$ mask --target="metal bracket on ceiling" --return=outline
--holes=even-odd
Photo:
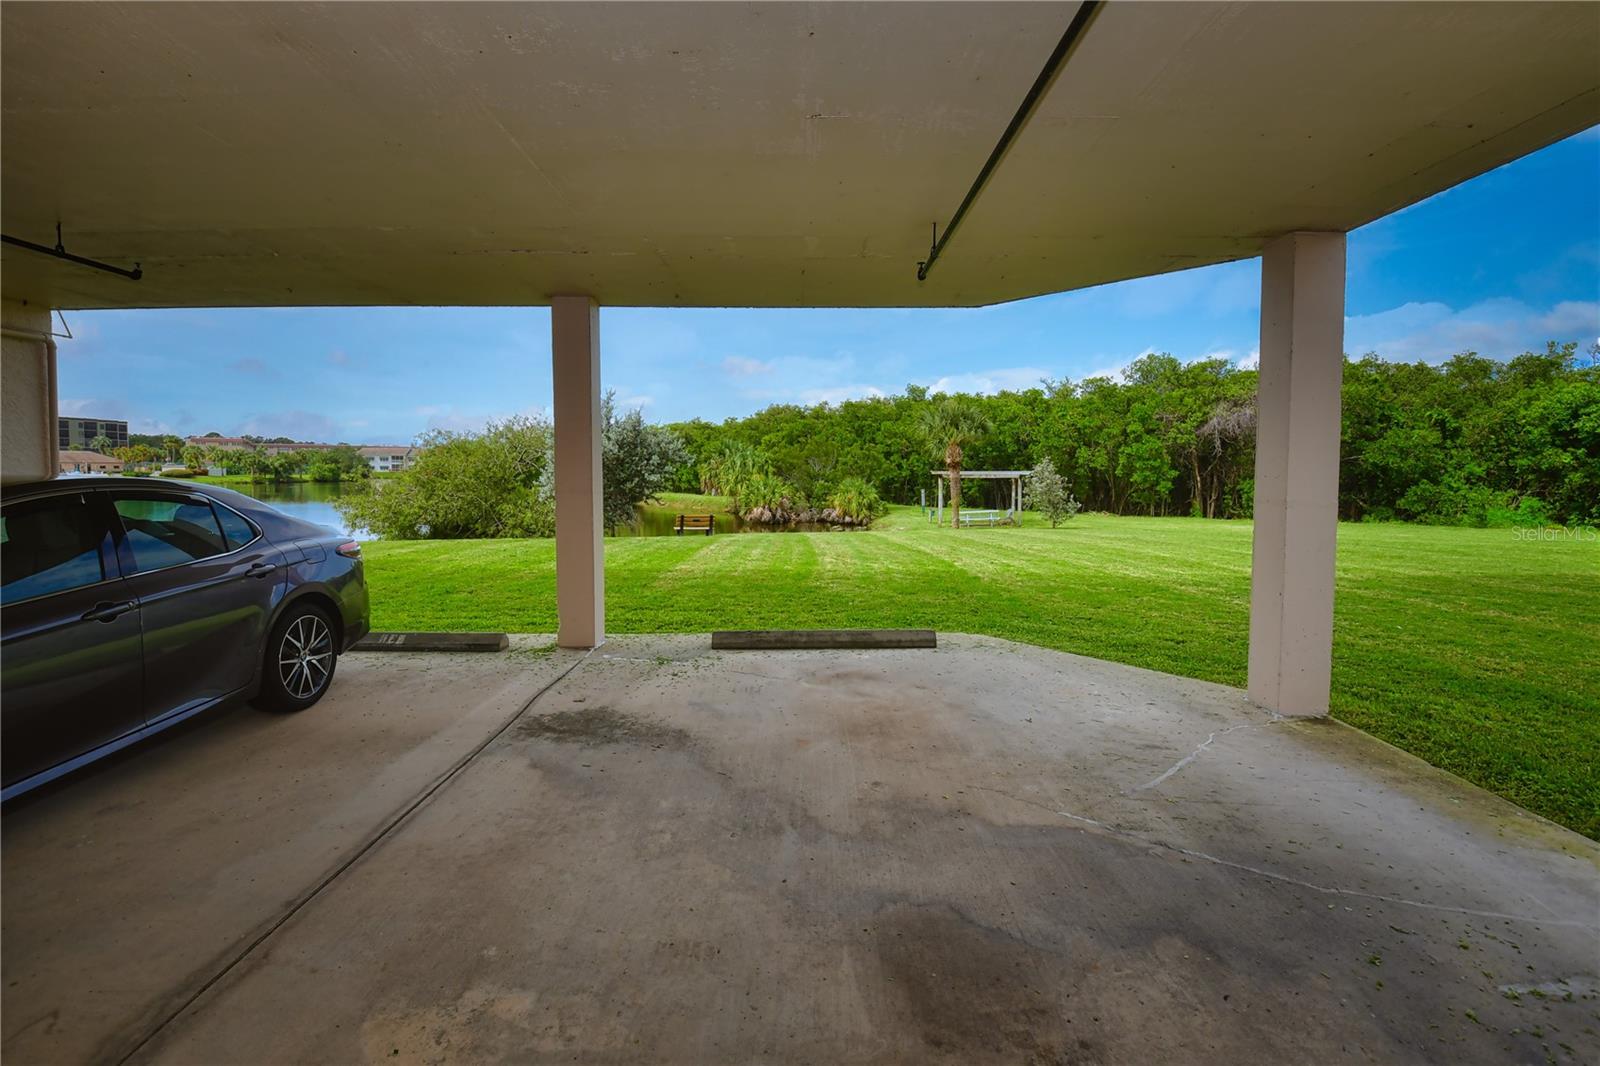
[[[937,254],[939,242],[938,237],[938,225],[936,221],[932,225],[932,236],[928,260],[919,261],[917,265],[917,277],[919,281],[924,280],[928,268]]]
[[[56,243],[54,248],[6,234],[0,234],[0,242],[91,268],[118,275],[136,281],[142,277],[142,269],[139,262],[130,270],[100,261],[67,252],[64,247],[61,234],[61,222],[56,223]]]

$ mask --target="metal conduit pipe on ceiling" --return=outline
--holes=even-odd
[[[1052,52],[941,235],[934,223],[934,239],[927,259],[917,264],[917,281],[924,281],[958,227],[1017,136],[1049,89],[1103,5],[1103,0],[1084,0]]]

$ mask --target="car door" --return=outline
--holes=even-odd
[[[253,681],[260,663],[273,611],[283,594],[286,571],[281,554],[246,518],[203,495],[156,489],[114,489],[109,491],[119,528],[118,551],[124,575],[140,606],[143,631],[145,709],[150,722],[188,711],[245,688]]]
[[[57,491],[6,502],[0,510],[0,739],[0,775],[7,787],[137,731],[144,724],[140,611],[116,564],[110,503],[101,491]]]

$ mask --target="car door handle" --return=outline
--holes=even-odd
[[[134,609],[136,605],[134,601],[110,602],[103,600],[81,616],[84,621],[95,620],[93,621],[109,622],[122,615]]]
[[[256,563],[247,569],[247,575],[259,578],[264,577],[273,572],[277,569],[276,564],[268,563]]]

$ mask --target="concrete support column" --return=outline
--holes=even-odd
[[[0,482],[12,483],[50,478],[57,473],[59,449],[58,438],[57,356],[49,309],[7,299],[0,303],[0,413]]]
[[[600,385],[598,307],[590,296],[564,295],[551,298],[556,538],[558,645],[569,648],[592,648],[604,643],[604,599]]]
[[[1291,233],[1268,243],[1263,254],[1248,690],[1251,701],[1285,715],[1319,716],[1329,711],[1340,434],[1346,241],[1344,233]]]

